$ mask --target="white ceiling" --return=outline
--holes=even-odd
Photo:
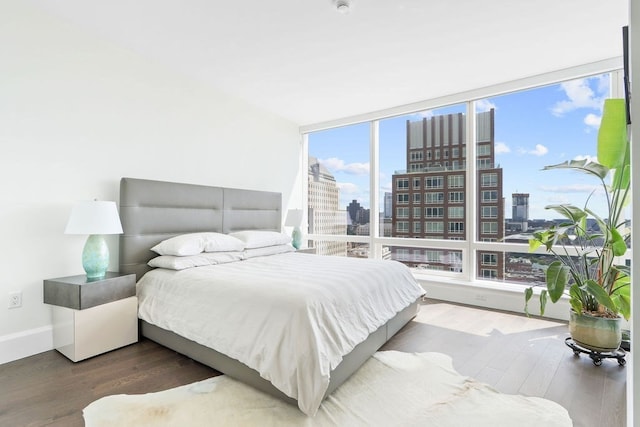
[[[180,0],[120,0],[98,1],[76,0],[30,0],[33,4],[90,32],[190,77],[303,125],[311,124],[421,101],[570,67],[621,56],[621,28],[628,21],[628,0],[352,0],[351,12],[345,15],[336,12],[333,0]]]

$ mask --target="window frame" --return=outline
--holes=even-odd
[[[622,78],[622,71],[618,62],[612,60],[569,68],[516,81],[499,84],[495,86],[416,103],[403,107],[379,111],[359,116],[349,117],[329,122],[300,126],[304,143],[302,164],[305,168],[308,154],[306,145],[308,133],[360,122],[370,122],[371,142],[370,148],[371,168],[370,190],[372,206],[377,206],[381,183],[378,176],[378,148],[380,143],[377,129],[380,121],[388,118],[436,109],[456,104],[465,104],[468,117],[475,115],[475,101],[511,93],[515,93],[550,85],[556,85],[565,81],[591,77],[609,73],[611,81],[621,82]],[[528,244],[508,243],[487,237],[477,239],[445,240],[410,239],[410,245],[416,247],[461,251],[463,271],[452,275],[464,281],[473,284],[480,274],[477,255],[479,251],[488,251],[518,253],[528,254]],[[466,187],[464,202],[468,236],[478,236],[481,222],[476,208],[470,209],[474,204],[497,203],[497,197],[490,202],[483,202],[480,194],[472,194],[480,189],[478,172],[495,165],[478,162],[475,128],[467,122],[466,139],[461,139],[456,146],[460,148],[459,161],[467,168],[460,170],[464,172]],[[310,241],[317,237],[324,240],[368,242],[371,248],[370,256],[379,257],[382,251],[374,249],[386,246],[402,246],[407,241],[405,237],[397,238],[380,236],[377,215],[371,214],[372,219],[369,236],[308,235]],[[610,97],[623,97],[622,84],[611,84]],[[429,275],[453,276],[444,272],[429,270]],[[303,185],[307,186],[307,175],[303,174]],[[432,160],[427,150],[424,160]],[[542,249],[538,249],[536,253],[543,253]],[[466,158],[475,160],[467,162]],[[450,158],[454,157],[451,150]]]

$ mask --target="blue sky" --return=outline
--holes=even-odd
[[[597,134],[603,100],[609,96],[609,74],[529,90],[478,101],[476,108],[480,111],[495,108],[496,162],[503,168],[506,217],[511,217],[511,194],[515,192],[530,193],[530,218],[552,218],[557,216],[543,208],[549,204],[570,202],[582,207],[588,196],[598,184],[592,177],[571,171],[540,171],[544,166],[581,158],[595,158]],[[344,209],[351,200],[356,199],[365,207],[369,208],[369,123],[364,123],[309,134],[309,154],[319,159],[334,175],[340,188],[340,206]],[[382,120],[380,124],[380,178],[381,192],[391,191],[391,178],[395,170],[404,170],[406,166],[406,120],[417,120],[427,116],[466,111],[463,104],[455,106]],[[594,196],[589,204],[596,212],[603,213],[603,197]]]

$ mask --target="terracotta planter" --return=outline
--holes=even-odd
[[[594,351],[603,352],[609,352],[617,350],[620,346],[622,337],[621,332],[621,318],[607,318],[597,317],[586,314],[578,314],[571,309],[570,314],[569,330],[572,338],[578,345]]]

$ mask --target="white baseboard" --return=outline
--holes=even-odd
[[[6,363],[37,354],[53,349],[53,329],[51,325],[46,326],[3,336],[0,337],[0,364]]]

